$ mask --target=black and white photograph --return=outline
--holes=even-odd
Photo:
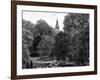
[[[97,20],[97,7],[93,5],[80,5],[68,4],[52,3],[32,2],[16,1],[18,2],[13,2],[12,6],[12,77],[17,79],[34,78],[54,77],[65,76],[83,75],[96,74],[97,72],[97,44],[96,40],[97,38],[97,24],[96,26]]]
[[[89,14],[78,13],[60,12],[41,11],[29,11],[31,10],[24,11],[23,9],[22,14],[22,52],[22,67],[23,69],[40,68],[44,68],[63,67],[67,67],[84,66],[88,66],[89,64],[89,20],[90,22]]]

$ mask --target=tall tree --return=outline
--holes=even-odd
[[[34,40],[33,39],[33,44],[30,48],[31,50],[31,52],[34,56],[34,53],[42,55],[45,54],[49,54],[50,52],[50,48],[53,43],[53,39],[55,35],[55,32],[53,28],[44,20],[40,20],[42,19],[38,20],[36,24],[35,24],[33,29],[32,32]]]
[[[74,61],[76,61],[77,66],[78,65],[82,64],[86,64],[87,60],[88,62],[89,54],[89,14],[85,14],[75,13],[69,13],[69,14],[65,16],[64,23],[64,32],[68,34],[70,37],[71,42],[71,46],[70,49],[71,47],[71,52],[70,52],[72,56]]]
[[[22,25],[22,68],[29,68],[33,66],[31,65],[32,63],[30,59],[29,53],[30,54],[29,50],[29,46],[31,46],[33,38],[33,36],[30,30],[31,26],[30,27],[30,22],[23,20]]]

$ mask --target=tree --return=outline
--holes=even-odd
[[[65,33],[61,31],[61,32],[58,33],[55,38],[55,43],[54,52],[54,56],[56,56],[57,60],[65,60],[68,55],[69,51],[69,44],[70,46],[68,35]]]
[[[36,24],[35,24],[33,29],[32,30],[33,38],[34,38],[32,46],[30,47],[30,51],[34,57],[35,53],[37,55],[41,54],[39,55],[45,54],[49,54],[50,52],[50,47],[52,43],[53,39],[55,35],[55,32],[53,28],[45,21],[40,19],[41,20],[38,20]],[[46,46],[48,47],[45,47]]]
[[[89,15],[87,14],[73,13],[69,13],[69,14],[65,16],[64,21],[64,29],[63,27],[64,31],[65,32],[71,35],[71,36],[75,36],[73,35],[76,34],[83,30],[84,28],[89,26]]]
[[[65,16],[64,23],[64,28],[63,28],[65,33],[67,33],[70,37],[71,45],[70,50],[71,48],[71,52],[70,52],[73,58],[73,61],[75,61],[77,65],[85,64],[88,60],[89,54],[89,15],[87,14],[71,13],[69,13],[69,14]]]
[[[22,25],[22,68],[28,68],[32,67],[31,63],[32,65],[32,61],[30,59],[29,53],[30,54],[29,50],[29,46],[31,46],[33,38],[33,36],[30,30],[30,22],[23,20]]]
[[[40,21],[39,19],[35,25],[34,29],[33,30],[33,35],[35,38],[38,34],[47,35],[54,36],[55,34],[55,32],[53,28],[45,21],[40,19]]]
[[[22,25],[23,25],[25,29],[30,30],[31,34],[33,32],[34,28],[34,24],[32,22],[24,20],[22,20]]]
[[[42,39],[38,46],[38,51],[41,57],[42,56],[49,56],[51,54],[52,50],[52,49],[54,46],[54,38],[51,36],[47,35],[43,35]]]

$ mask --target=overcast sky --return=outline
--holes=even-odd
[[[59,27],[60,25],[60,30],[63,30],[63,26],[64,16],[68,14],[69,13],[61,13],[47,12],[41,12],[27,11],[23,11],[23,19],[30,21],[34,24],[38,21],[36,20],[40,20],[40,19],[44,20],[50,25],[54,28],[55,28],[56,22],[57,18],[58,19]]]

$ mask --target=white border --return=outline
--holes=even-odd
[[[92,71],[94,71],[94,10],[92,9],[87,9],[71,8],[65,8],[51,7],[47,7],[35,6],[31,6],[17,5],[17,75],[28,75],[33,74],[33,75],[37,74],[41,74],[54,73],[62,73],[77,72]],[[42,69],[44,68],[40,69],[22,69],[22,10],[30,10],[45,11],[52,11],[56,12],[54,11],[63,12],[78,13],[86,13],[90,14],[90,27],[89,25],[90,29],[90,36],[89,34],[90,38],[90,46],[89,44],[90,48],[90,53],[92,54],[89,54],[90,58],[89,61],[90,59],[90,66],[73,67],[69,67],[59,68],[61,67],[57,68],[50,68],[46,69],[48,68]]]

